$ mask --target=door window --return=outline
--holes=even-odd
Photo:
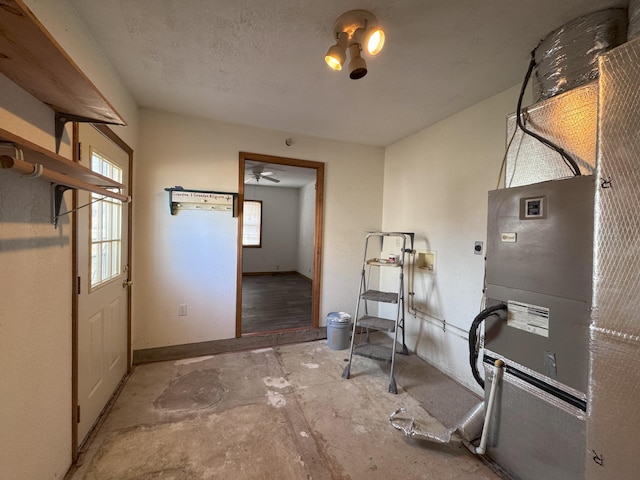
[[[91,256],[90,260],[91,276],[91,288],[96,287],[116,277],[122,273],[122,201],[110,198],[103,198],[101,194],[92,193],[90,236]],[[122,169],[102,155],[92,149],[91,154],[91,169],[100,174],[121,183],[122,179]]]

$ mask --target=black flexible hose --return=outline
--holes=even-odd
[[[478,329],[481,323],[483,322],[492,315],[496,315],[496,312],[500,310],[507,310],[507,306],[503,303],[501,303],[496,305],[486,308],[475,317],[471,325],[469,332],[469,361],[474,378],[480,386],[484,389],[485,382],[480,375],[477,368],[477,363],[479,347],[478,342]]]
[[[524,124],[521,117],[522,103],[525,91],[530,79],[531,75],[536,64],[535,59],[535,50],[531,52],[531,60],[524,80],[522,86],[517,105],[516,119],[518,127],[524,132],[560,154],[564,161],[571,170],[574,176],[580,176],[581,174],[579,167],[573,158],[563,149],[549,140],[534,132],[528,129]]]

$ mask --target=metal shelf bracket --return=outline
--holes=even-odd
[[[53,199],[52,218],[52,222],[53,226],[57,229],[58,221],[60,214],[60,210],[63,198],[64,193],[71,188],[67,186],[58,184],[52,184],[52,195]]]
[[[95,124],[120,125],[121,123],[105,121],[69,114],[56,111],[55,114],[55,142],[56,152],[58,155],[64,133],[66,123],[69,122],[90,123]]]

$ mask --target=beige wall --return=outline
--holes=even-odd
[[[297,242],[297,271],[309,278],[313,278],[313,244],[314,238],[313,233],[315,230],[314,224],[315,216],[315,190],[316,192],[315,182],[313,182],[299,189],[299,198],[300,212],[299,223],[300,227]]]
[[[416,249],[436,252],[436,275],[431,275],[422,271],[416,271],[414,288],[416,301],[422,313],[407,316],[408,347],[460,382],[479,391],[470,373],[466,335],[472,320],[480,310],[483,284],[484,256],[474,255],[474,241],[486,241],[487,192],[496,188],[505,145],[506,116],[515,110],[518,88],[514,87],[396,143],[386,148],[383,229],[416,232]]]
[[[71,219],[65,216],[56,230],[50,223],[51,201],[49,183],[38,179],[26,179],[7,171],[0,171],[0,332],[0,362],[2,369],[0,382],[0,477],[9,479],[34,480],[63,478],[71,462],[71,408],[72,276]],[[27,4],[31,7],[45,27],[53,34],[129,123],[131,127],[118,129],[119,133],[134,146],[137,117],[137,107],[110,71],[108,63],[95,46],[64,1],[48,1],[28,0]],[[54,150],[54,112],[0,74],[0,127],[50,150]],[[71,158],[70,127],[66,129],[60,154]],[[67,192],[63,209],[71,206],[71,193]]]
[[[139,349],[235,337],[235,323],[237,232],[237,219],[211,212],[180,212],[175,216],[169,215],[167,187],[180,185],[186,188],[234,192],[238,190],[239,152],[244,151],[322,162],[326,163],[325,186],[324,261],[322,279],[321,324],[329,311],[352,310],[357,292],[363,239],[366,231],[381,228],[384,149],[304,136],[295,136],[293,146],[287,147],[284,142],[290,133],[234,125],[146,109],[141,112],[139,147],[134,168],[135,186],[134,217],[135,221],[133,310],[134,326],[134,349]],[[178,317],[178,306],[182,303],[188,303],[188,317]]]
[[[0,172],[0,363],[2,370],[0,384],[0,468],[2,478],[38,479],[63,477],[71,461],[71,224],[65,219],[56,231],[50,223],[50,191],[48,182],[26,179],[9,172]]]
[[[280,188],[269,186],[258,186],[254,184],[246,186],[245,195],[246,200],[262,200],[262,244],[260,248],[243,248],[243,272],[271,272],[280,271],[289,272],[298,270],[298,238],[300,227],[300,190],[296,188]]]

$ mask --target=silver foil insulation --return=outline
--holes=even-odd
[[[528,128],[560,146],[575,159],[583,175],[589,175],[595,172],[596,157],[597,115],[598,101],[598,82],[592,82],[526,108],[522,118]],[[571,176],[572,172],[564,163],[559,154],[532,137],[525,134],[517,126],[515,112],[507,118],[507,140],[510,144],[506,160],[505,179],[504,187],[516,187]]]
[[[587,425],[587,479],[630,479],[639,477],[640,463],[637,447],[640,443],[640,416],[638,412],[640,397],[640,91],[640,38],[630,41],[600,58],[600,100],[598,112],[598,146],[597,187],[595,192],[593,293],[590,347],[591,371],[588,398]]]
[[[484,402],[479,402],[454,426],[443,432],[438,434],[427,431],[417,423],[413,417],[406,418],[403,414],[406,414],[406,409],[402,407],[393,412],[388,419],[394,428],[403,432],[407,436],[413,438],[420,438],[437,443],[447,443],[451,442],[453,434],[457,434],[463,441],[470,442],[478,438],[482,431],[484,419]]]
[[[598,11],[582,16],[562,26],[545,37],[535,49],[536,68],[533,85],[534,100],[538,101],[552,97],[594,80],[598,78],[598,57],[602,54],[626,41],[628,17],[626,9],[617,8]]]
[[[628,15],[629,21],[627,38],[630,40],[640,37],[640,0],[630,0],[629,4],[629,8]]]

